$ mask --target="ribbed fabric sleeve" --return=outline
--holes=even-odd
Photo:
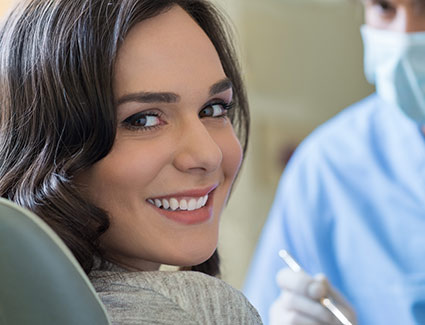
[[[262,324],[260,317],[255,309],[248,301],[243,294],[226,283],[216,278],[195,271],[185,271],[169,272],[165,271],[145,272],[94,271],[90,275],[91,280],[102,301],[106,305],[112,324],[218,324],[222,325],[229,324]]]

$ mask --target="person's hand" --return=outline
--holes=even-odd
[[[272,305],[270,309],[270,325],[320,325],[325,324],[340,325],[341,323],[333,314],[320,303],[320,299],[326,296],[332,299],[335,304],[343,313],[353,325],[357,323],[354,311],[339,293],[331,287],[324,275],[320,274],[314,277],[311,276],[302,271],[295,272],[287,268],[278,271],[277,282],[282,291],[281,295]]]

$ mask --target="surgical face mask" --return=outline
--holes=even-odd
[[[396,106],[409,117],[420,124],[425,124],[425,32],[405,33],[401,33],[384,30],[375,29],[364,25],[361,29],[362,36],[364,44],[364,64],[366,77],[370,83],[375,84],[377,93],[383,100]]]

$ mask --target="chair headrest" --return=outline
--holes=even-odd
[[[109,323],[106,310],[97,295],[88,278],[71,252],[63,242],[49,226],[32,212],[17,205],[6,199],[0,198],[0,324],[60,324],[64,325],[79,324],[101,325]]]

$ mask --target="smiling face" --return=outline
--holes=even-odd
[[[203,31],[181,7],[174,7],[168,11],[138,24],[130,31],[119,51],[115,69],[114,94],[117,104],[117,132],[114,144],[108,155],[77,177],[86,190],[91,201],[108,212],[111,220],[110,228],[101,238],[101,244],[107,258],[129,269],[148,270],[157,269],[160,264],[186,266],[199,264],[209,258],[216,248],[220,215],[241,162],[242,150],[226,112],[232,108],[232,87],[224,72],[218,55],[212,43]]]
[[[398,32],[416,32],[425,31],[425,0],[363,0],[365,7],[365,19],[367,24],[371,27]]]

